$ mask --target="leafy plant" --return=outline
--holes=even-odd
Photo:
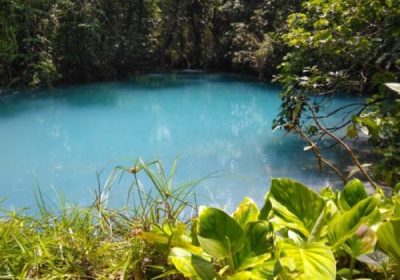
[[[323,144],[322,139],[330,138],[342,147],[369,183],[374,184],[365,169],[365,165],[361,164],[342,139],[346,128],[348,138],[356,139],[358,135],[368,135],[375,158],[371,163],[376,178],[392,186],[399,180],[399,119],[399,96],[393,92],[397,87],[392,85],[400,81],[398,21],[400,13],[399,1],[382,1],[368,0],[364,1],[348,0],[342,1],[334,0],[320,1],[308,0],[301,2],[301,8],[287,17],[287,29],[280,32],[281,38],[288,50],[277,70],[276,80],[283,86],[280,111],[273,124],[273,128],[281,128],[298,135],[308,144],[306,148],[314,153],[318,161],[318,166],[321,171],[326,167],[335,172],[346,183],[355,172],[345,175],[346,170],[325,158],[322,150]],[[365,96],[366,100],[357,101],[340,107],[330,108],[325,101],[344,92],[357,96]],[[341,121],[334,123],[324,122],[328,116],[339,115]],[[388,90],[383,84],[390,83],[393,91]]]
[[[196,182],[174,187],[173,180],[176,164],[172,165],[171,172],[167,173],[159,161],[146,163],[140,160],[132,167],[118,167],[113,170],[102,189],[98,190],[95,201],[88,207],[72,206],[61,195],[59,208],[53,209],[46,203],[39,188],[36,194],[39,211],[32,215],[22,212],[0,210],[0,278],[9,279],[75,279],[79,278],[120,279],[151,277],[159,273],[158,266],[164,267],[169,249],[167,245],[157,247],[144,240],[184,247],[188,243],[187,248],[194,248],[186,238],[186,226],[183,220],[183,212],[189,209],[188,194]],[[108,207],[109,194],[125,173],[134,177],[125,208],[115,209]],[[149,190],[145,191],[138,177],[143,181],[152,183]],[[130,199],[134,195],[137,200]],[[150,229],[154,232],[145,232]]]
[[[343,279],[351,279],[355,273],[362,274],[367,273],[363,264],[374,253],[384,254],[378,248],[388,253],[397,263],[398,259],[397,242],[392,240],[397,236],[397,219],[382,223],[384,219],[392,216],[396,208],[396,196],[387,198],[378,190],[376,194],[368,195],[364,185],[357,179],[350,181],[341,191],[325,188],[319,194],[298,182],[288,179],[273,179],[262,212],[250,198],[245,198],[232,215],[216,208],[202,207],[192,235],[193,240],[199,240],[191,244],[197,247],[196,251],[177,247],[172,248],[169,259],[176,269],[187,277],[195,279],[239,279],[335,279],[339,275]],[[387,273],[381,269],[385,263],[381,263],[379,267],[382,274]]]
[[[354,275],[376,279],[397,279],[400,274],[400,244],[398,238],[400,231],[400,194],[397,187],[391,196],[386,196],[379,188],[371,195],[357,179],[351,180],[341,191],[326,187],[318,193],[296,181],[288,179],[273,179],[261,211],[252,199],[246,197],[231,214],[213,207],[201,207],[198,216],[188,221],[181,218],[190,205],[187,201],[187,193],[192,187],[174,187],[172,180],[175,168],[168,175],[158,160],[147,164],[138,160],[133,168],[118,167],[110,176],[102,192],[98,194],[92,206],[88,208],[69,206],[63,198],[57,212],[47,207],[39,189],[37,195],[40,216],[31,216],[21,213],[1,211],[0,228],[0,276],[4,278],[105,278],[116,279],[152,277],[156,279],[180,279],[184,277],[195,279],[352,279]],[[136,192],[141,201],[136,208],[116,210],[108,208],[106,198],[113,184],[127,171],[135,177],[129,196]],[[145,192],[140,186],[138,176],[141,171],[148,177],[157,193]]]

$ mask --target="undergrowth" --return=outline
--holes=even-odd
[[[176,168],[175,162],[168,175],[158,160],[148,163],[138,160],[133,167],[118,167],[114,169],[103,187],[97,191],[93,204],[88,207],[70,206],[62,195],[58,208],[50,211],[39,188],[35,192],[39,213],[35,216],[22,211],[0,210],[0,279],[145,279],[159,274],[159,268],[165,266],[168,252],[156,251],[154,247],[139,238],[140,232],[153,230],[163,225],[175,226],[178,218],[190,216],[195,207],[187,201],[198,181],[176,186],[172,184]],[[132,183],[127,194],[127,202],[132,203],[124,208],[116,210],[108,206],[109,192],[125,173],[132,175]],[[139,172],[145,173],[148,181],[152,183],[150,188],[145,188],[137,176]]]
[[[39,212],[35,214],[19,211],[0,210],[0,279],[182,279],[233,280],[258,279],[285,280],[316,279],[320,280],[379,279],[400,279],[400,183],[395,187],[390,197],[378,187],[373,194],[369,194],[363,183],[356,179],[349,181],[340,191],[327,187],[318,193],[296,181],[288,179],[273,179],[261,209],[247,196],[232,214],[213,207],[197,207],[193,189],[204,178],[186,184],[176,185],[173,180],[176,170],[176,161],[167,173],[159,161],[145,163],[139,159],[132,167],[116,167],[111,174],[103,187],[97,190],[93,204],[88,207],[71,206],[61,195],[59,206],[54,210],[47,205],[39,188],[35,193]],[[108,206],[111,191],[124,175],[130,175],[131,183],[126,198],[126,207],[115,209]]]

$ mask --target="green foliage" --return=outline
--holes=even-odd
[[[50,85],[59,78],[59,74],[54,57],[55,54],[50,35],[56,30],[56,25],[52,17],[55,11],[54,7],[49,1],[42,0],[33,2],[21,1],[2,1],[0,12],[0,36],[0,86],[6,86],[24,84],[34,88],[40,84]]]
[[[379,205],[380,199],[379,195],[374,195],[376,196],[371,196],[362,200],[353,206],[350,210],[344,211],[334,217],[334,218],[328,225],[328,232],[327,236],[330,244],[334,247],[338,246],[342,244],[347,240],[352,237],[361,226],[365,227],[374,224],[379,221],[379,211],[377,207]]]
[[[244,233],[239,224],[225,212],[215,208],[200,208],[199,221],[197,225],[197,237],[201,246],[205,252],[219,259],[223,259],[231,257],[235,253],[242,249],[244,246]]]
[[[140,267],[139,260],[143,260],[143,243],[130,234],[131,224],[119,218],[117,213],[104,209],[100,210],[104,216],[99,219],[99,210],[88,208],[69,207],[61,210],[57,215],[50,213],[37,218],[33,218],[22,214],[8,212],[2,212],[3,217],[0,226],[0,274],[1,278],[18,279],[35,278],[39,279],[58,278],[73,278],[86,277],[91,275],[100,278],[113,278],[120,273],[126,276],[140,273]],[[113,220],[113,224],[106,224]]]
[[[271,254],[267,252],[272,248],[273,243],[272,236],[273,229],[270,223],[257,220],[257,215],[252,215],[252,219],[239,219],[242,223],[243,228],[235,219],[223,211],[215,208],[208,207],[204,207],[200,209],[200,214],[195,233],[199,241],[200,248],[203,252],[203,259],[212,258],[216,260],[212,269],[212,273],[224,277],[225,274],[233,279],[247,275],[246,277],[261,279],[267,274],[272,277],[273,273],[274,265],[271,266]],[[199,275],[193,272],[188,272],[187,267],[194,267],[193,258],[181,258],[177,266],[176,254],[174,252],[182,249],[174,247],[171,252],[170,257],[178,270],[182,272],[186,277],[195,278]],[[250,203],[253,214],[258,212],[257,207],[247,197],[234,213],[234,217],[249,217],[249,208],[244,207]]]
[[[386,198],[381,194],[368,195],[363,184],[356,179],[348,183],[342,191],[334,191],[329,188],[324,189],[318,194],[298,182],[287,179],[274,179],[266,198],[266,204],[271,203],[273,208],[261,216],[263,220],[258,220],[258,207],[247,197],[231,216],[219,209],[204,207],[200,215],[194,235],[206,237],[206,242],[200,241],[195,258],[193,249],[184,251],[175,247],[171,249],[170,259],[175,268],[187,277],[195,279],[210,279],[199,276],[199,271],[207,270],[208,275],[214,275],[215,279],[308,279],[312,278],[325,279],[334,279],[341,274],[345,279],[351,279],[354,273],[367,276],[371,272],[378,277],[393,275],[398,272],[383,269],[387,265],[382,257],[371,270],[362,263],[373,258],[372,254],[384,254],[381,250],[388,253],[392,258],[394,266],[398,268],[398,256],[396,251],[397,225],[395,210],[398,200],[398,194]],[[199,257],[204,265],[195,270]],[[387,217],[391,220],[383,222]],[[176,252],[182,252],[181,257]]]
[[[0,211],[0,278],[9,279],[77,279],[81,278],[110,279],[141,279],[155,275],[153,267],[164,265],[167,259],[168,246],[163,252],[161,248],[144,241],[158,242],[177,246],[191,248],[191,240],[186,240],[186,226],[183,221],[178,221],[178,216],[182,217],[183,208],[189,209],[191,204],[186,201],[187,195],[186,191],[191,192],[190,184],[173,187],[172,182],[175,166],[167,176],[160,162],[145,163],[138,161],[133,168],[118,167],[110,175],[103,189],[97,195],[93,205],[87,208],[70,205],[61,197],[59,208],[51,211],[44,202],[39,190],[37,194],[39,212],[33,216],[20,212]],[[116,210],[108,207],[105,198],[122,175],[129,172],[134,178],[128,198],[135,193],[137,207],[131,207],[128,203],[126,208]],[[153,190],[146,192],[138,185],[136,176],[142,175],[151,181]],[[164,197],[163,203],[158,202]],[[170,197],[165,199],[168,192]]]
[[[368,101],[371,105],[358,117],[353,119],[354,126],[358,126],[362,129],[370,136],[370,140],[373,145],[375,154],[379,155],[380,159],[374,166],[378,178],[387,183],[393,186],[400,178],[400,145],[398,140],[400,136],[400,106],[399,83],[386,83],[385,86],[381,86],[378,93],[370,98]]]
[[[301,244],[297,244],[292,240],[286,239],[276,244],[279,249],[280,257],[279,261],[282,267],[281,279],[309,279],[313,278],[320,279],[335,279],[336,269],[335,258],[330,248],[321,242],[316,242]]]
[[[388,278],[400,275],[399,213],[400,197],[395,191],[390,198],[380,193],[368,195],[362,183],[357,180],[350,181],[343,190],[324,189],[318,194],[300,183],[289,179],[274,179],[265,201],[267,211],[261,215],[257,205],[249,198],[245,198],[232,215],[216,208],[202,207],[197,218],[192,219],[192,231],[181,218],[184,212],[171,210],[177,201],[188,207],[186,191],[190,192],[190,188],[171,187],[175,168],[167,175],[159,162],[144,163],[138,161],[133,168],[117,168],[110,176],[102,194],[98,195],[94,204],[88,208],[68,206],[63,199],[58,212],[53,212],[45,206],[39,190],[37,197],[41,215],[33,217],[19,213],[2,211],[0,225],[0,278],[104,278],[111,279],[155,277],[154,279],[184,279],[179,275],[192,279],[308,279],[316,277],[320,279],[351,279],[354,274],[375,279]],[[136,208],[117,210],[107,208],[107,201],[103,200],[121,174],[129,171],[135,177],[143,172],[152,182],[157,193],[144,193],[135,182],[129,196],[135,191],[141,200]],[[314,213],[310,213],[302,207],[314,204]],[[292,202],[279,192],[289,191]],[[176,200],[168,200],[171,194]]]
[[[186,277],[193,279],[204,279],[211,280],[216,278],[216,274],[213,269],[212,263],[203,258],[184,249],[175,247],[171,251],[168,258],[171,263]]]
[[[280,33],[283,41],[289,49],[278,69],[277,79],[283,86],[281,110],[274,123],[273,127],[281,127],[289,131],[300,132],[302,138],[317,136],[323,139],[326,134],[309,119],[311,108],[317,113],[323,109],[324,100],[321,96],[328,98],[339,92],[351,92],[358,95],[368,95],[369,99],[362,105],[355,104],[326,114],[345,114],[353,115],[352,122],[348,119],[336,124],[331,124],[325,128],[341,137],[343,133],[340,129],[347,126],[347,135],[355,139],[360,133],[369,135],[377,158],[373,163],[373,168],[379,179],[393,186],[399,179],[399,148],[398,144],[399,132],[399,95],[384,88],[383,84],[399,82],[400,76],[399,65],[400,49],[399,33],[400,5],[398,1],[374,1],[339,0],[319,1],[302,1],[302,8],[298,12],[290,14],[287,19],[287,29]],[[319,119],[323,120],[323,114],[319,114]]]
[[[247,197],[239,204],[239,205],[236,210],[233,214],[233,217],[240,226],[241,226],[243,230],[246,230],[246,225],[251,222],[254,222],[258,220],[259,212],[259,210],[256,204],[251,198]]]
[[[379,242],[380,247],[399,263],[400,261],[400,244],[399,240],[400,230],[400,219],[392,219],[394,220],[387,221],[380,225],[377,234],[378,234]]]
[[[340,194],[338,202],[340,208],[343,209],[348,210],[361,200],[367,197],[368,196],[364,186],[361,181],[357,179],[353,179],[353,180],[346,184],[346,185],[343,190]]]
[[[155,0],[150,1],[136,0],[122,1],[96,0],[83,2],[68,0],[40,0],[36,1],[12,0],[4,0],[0,4],[0,75],[2,87],[19,86],[28,86],[32,88],[51,85],[60,80],[69,81],[83,81],[97,79],[113,79],[140,70],[167,68],[211,68],[228,70],[232,68],[258,73],[260,77],[271,76],[283,53],[281,45],[273,32],[283,28],[287,14],[295,10],[292,2],[278,0],[257,0],[248,2],[241,0],[207,1],[191,0],[176,1],[170,0],[165,1]]]
[[[325,205],[323,199],[319,197],[317,193],[298,182],[287,179],[272,179],[269,201],[271,202],[274,215],[274,221],[281,226],[297,231],[307,237],[309,237]]]

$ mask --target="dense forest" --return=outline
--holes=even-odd
[[[51,85],[58,81],[69,81],[114,78],[136,70],[174,68],[236,69],[242,71],[257,73],[262,77],[270,78],[279,73],[279,80],[284,83],[295,80],[307,70],[307,76],[313,76],[310,80],[299,79],[300,87],[318,83],[318,87],[343,88],[364,92],[373,90],[372,83],[395,80],[398,69],[398,37],[399,5],[397,1],[339,1],[300,1],[260,0],[244,1],[234,0],[202,1],[198,0],[152,1],[137,0],[121,1],[96,0],[90,1],[46,0],[30,1],[1,0],[0,21],[0,77],[2,86],[25,85],[32,87],[43,85]],[[381,73],[379,77],[371,78],[374,73]]]
[[[283,55],[284,44],[278,38],[286,27],[286,19],[288,15],[300,9],[299,1],[243,1],[203,1],[197,0],[153,1],[136,0],[122,1],[67,1],[63,0],[17,1],[3,0],[1,4],[1,23],[0,74],[2,86],[25,85],[32,87],[43,85],[51,85],[60,80],[68,81],[116,78],[138,70],[172,68],[200,68],[228,70],[233,68],[258,72],[262,75],[271,76]]]

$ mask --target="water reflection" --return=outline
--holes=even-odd
[[[272,177],[293,177],[315,187],[335,182],[326,181],[326,175],[320,174],[315,169],[315,161],[311,153],[303,152],[303,143],[294,137],[286,136],[282,131],[272,132],[270,127],[272,120],[276,115],[280,102],[277,88],[250,81],[222,75],[149,75],[135,80],[58,88],[55,94],[43,90],[32,95],[13,95],[0,100],[0,144],[2,155],[0,159],[0,174],[2,181],[0,196],[7,197],[6,206],[24,206],[34,204],[32,193],[33,186],[38,182],[49,200],[55,201],[53,189],[64,193],[74,202],[85,204],[92,200],[91,192],[97,188],[96,172],[100,171],[100,180],[104,182],[112,167],[118,165],[132,165],[135,159],[140,157],[146,160],[161,159],[168,168],[176,157],[181,157],[176,182],[182,182],[213,174],[212,178],[204,181],[196,190],[199,201],[231,207],[246,195],[254,196],[260,204]],[[129,182],[128,178],[120,184],[111,197],[115,206],[124,203]],[[350,102],[346,99],[337,99],[335,105]],[[337,159],[338,154],[333,152],[329,156]]]

